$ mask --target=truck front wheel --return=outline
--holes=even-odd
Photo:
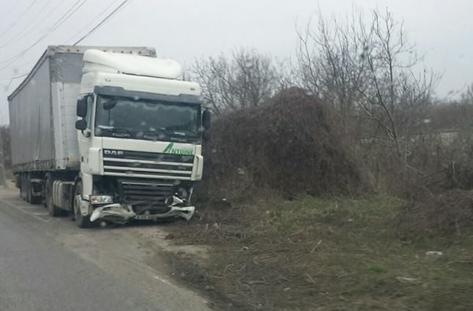
[[[90,217],[89,215],[85,216],[83,216],[80,210],[80,201],[81,200],[77,199],[82,197],[82,184],[80,180],[76,185],[75,188],[74,192],[73,209],[75,221],[76,225],[80,228],[86,228],[91,226]]]

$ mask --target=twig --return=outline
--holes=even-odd
[[[310,282],[311,283],[315,285],[316,283],[314,279],[310,275],[306,273],[306,275]]]
[[[319,240],[315,246],[314,246],[310,252],[311,253],[313,253],[318,247],[322,242],[322,240]]]

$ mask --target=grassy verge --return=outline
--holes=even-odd
[[[461,234],[413,241],[398,238],[398,223],[401,201],[384,197],[374,197],[367,199],[319,199],[311,197],[303,197],[293,201],[267,200],[248,205],[242,205],[231,208],[202,208],[194,221],[166,227],[172,233],[168,236],[177,244],[189,244],[210,246],[208,258],[178,256],[172,260],[177,273],[190,286],[203,291],[216,302],[216,307],[225,310],[364,310],[430,310],[473,310],[473,232],[463,230]],[[442,256],[427,256],[426,251],[443,251]]]

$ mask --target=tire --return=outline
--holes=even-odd
[[[25,175],[24,179],[25,187],[25,191],[26,201],[27,203],[31,203],[31,196],[32,198],[30,186],[29,177],[28,175]]]
[[[52,217],[57,217],[61,216],[62,212],[62,210],[53,204],[53,183],[54,181],[52,176],[48,176],[46,180],[45,191],[45,203],[48,210],[49,215]]]
[[[26,202],[28,202],[28,198],[27,194],[28,192],[27,179],[26,174],[23,174],[22,179],[22,199]]]
[[[82,195],[82,182],[78,181],[76,185],[74,190],[73,207],[74,216],[76,225],[80,228],[87,228],[91,226],[90,218],[89,214],[88,216],[83,216],[80,211],[80,207],[78,205],[79,203],[77,199],[76,201],[76,196],[81,195]]]
[[[25,187],[23,174],[20,174],[19,179],[20,179],[19,182],[20,198],[25,201],[26,198],[25,193]]]
[[[32,192],[33,188],[30,182],[30,178],[28,174],[26,178],[26,188],[27,194],[26,192],[27,202],[33,205],[38,204],[40,203],[41,199],[41,197],[33,196]]]

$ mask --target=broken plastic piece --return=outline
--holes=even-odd
[[[132,219],[144,219],[148,220],[164,218],[180,217],[189,220],[192,218],[195,212],[195,206],[178,206],[184,204],[184,201],[176,197],[173,197],[172,204],[169,211],[165,213],[159,214],[137,215],[133,210],[131,205],[124,205],[117,203],[111,204],[96,208],[91,214],[90,221],[93,222],[98,219],[107,220],[108,216],[116,220],[118,217],[123,222],[127,222]]]

